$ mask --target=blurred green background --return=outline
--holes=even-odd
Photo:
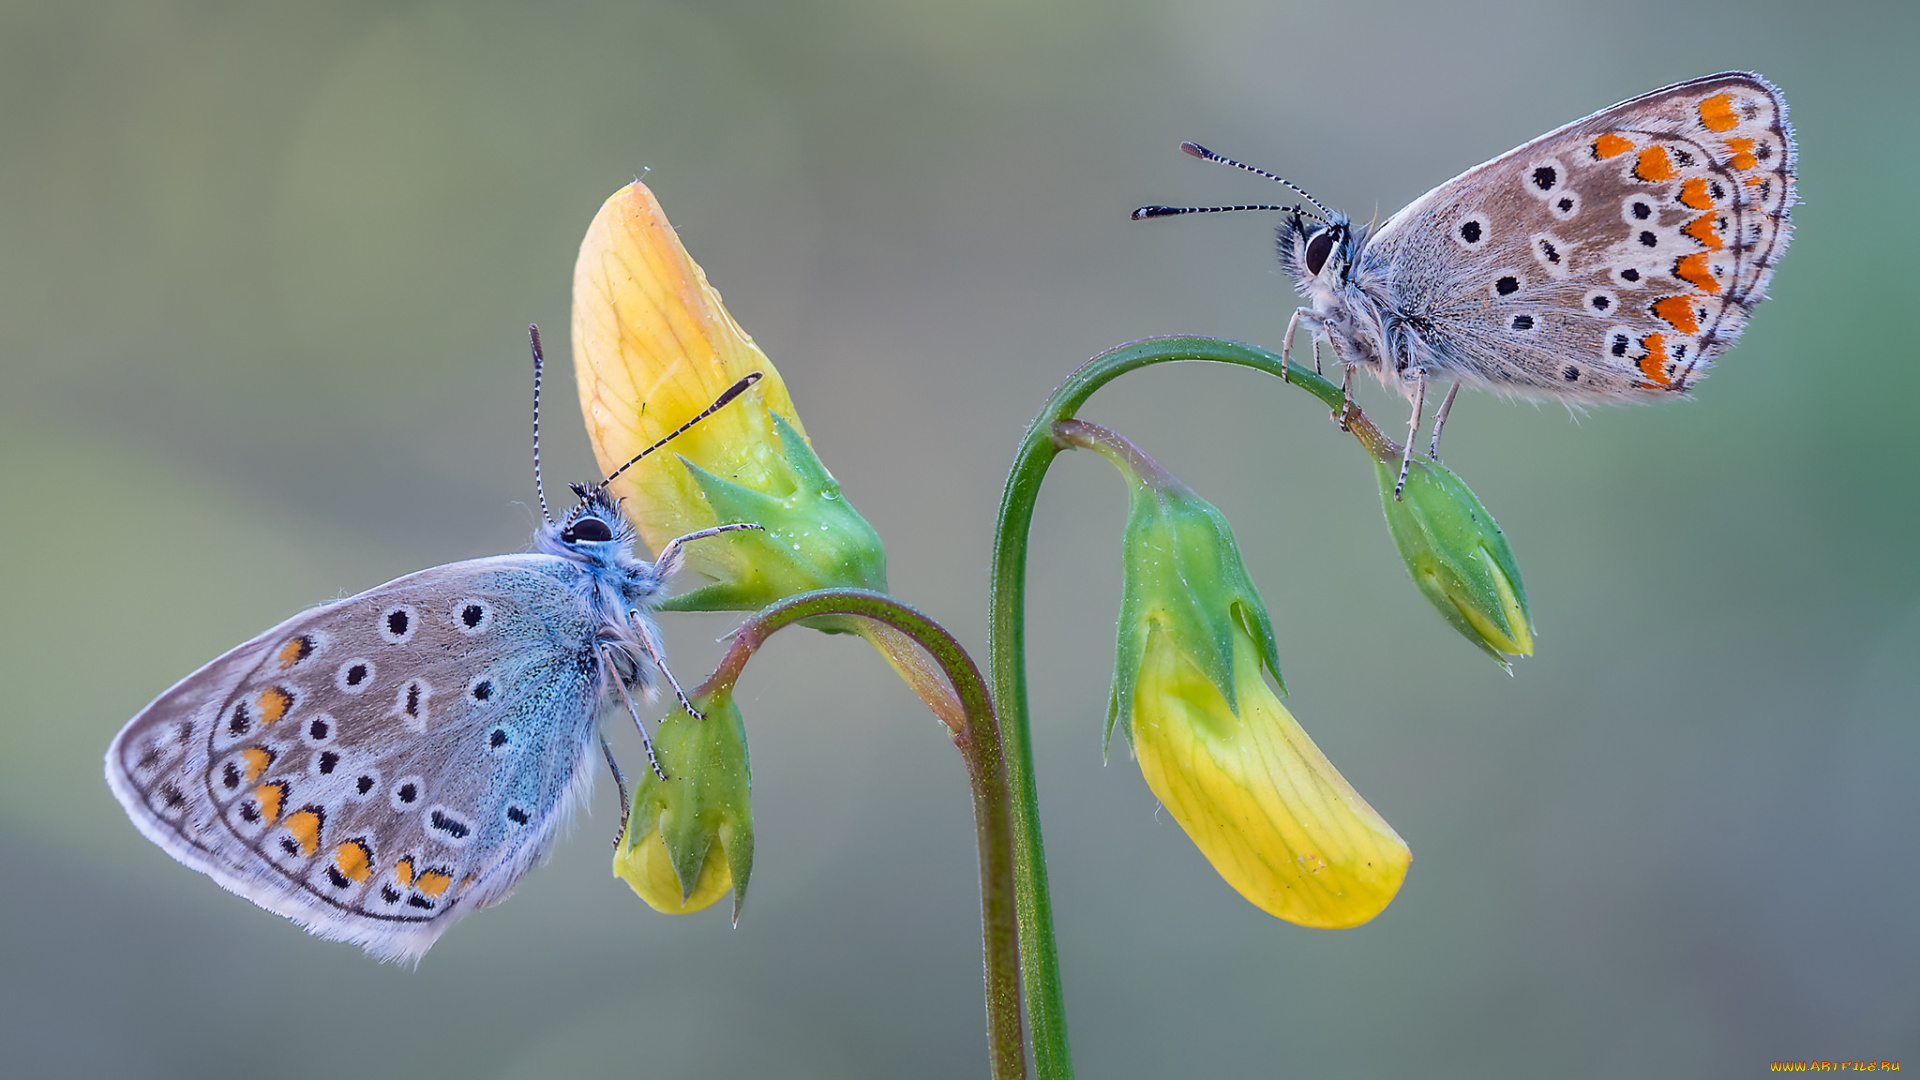
[[[459,925],[414,972],[311,938],[177,865],[134,831],[100,780],[100,754],[124,719],[193,667],[299,609],[431,564],[525,548],[531,528],[525,324],[539,321],[563,358],[574,250],[600,200],[644,170],[695,257],[782,370],[820,453],[888,543],[895,590],[983,649],[986,563],[1003,469],[1045,393],[1086,356],[1139,335],[1194,331],[1275,345],[1292,306],[1263,215],[1131,224],[1134,205],[1275,199],[1270,185],[1175,153],[1185,138],[1278,170],[1362,219],[1546,129],[1657,85],[1732,67],[1760,70],[1786,90],[1802,147],[1797,239],[1744,340],[1688,404],[1586,413],[1467,395],[1453,413],[1448,458],[1500,517],[1520,557],[1540,628],[1539,653],[1508,678],[1437,619],[1394,557],[1366,460],[1309,397],[1245,370],[1160,367],[1103,391],[1086,415],[1120,428],[1228,512],[1273,612],[1296,715],[1416,854],[1400,898],[1363,929],[1307,931],[1264,916],[1217,880],[1120,751],[1101,763],[1123,490],[1100,461],[1064,460],[1042,500],[1032,572],[1036,748],[1076,1058],[1083,1076],[1752,1076],[1773,1059],[1920,1059],[1919,602],[1912,448],[1920,378],[1912,337],[1920,11],[1913,3],[1121,3],[255,4],[140,1],[0,8],[0,507],[0,1041],[9,1075],[285,1075],[967,1077],[985,1072],[973,832],[961,768],[935,723],[875,657],[847,639],[782,634],[741,684],[756,765],[759,857],[744,918],[654,915],[608,874],[612,784],[513,901]],[[728,618],[668,616],[666,631],[683,680],[715,660]],[[549,412],[549,477],[595,476],[570,393]],[[1396,424],[1402,413],[1369,383],[1363,402]]]

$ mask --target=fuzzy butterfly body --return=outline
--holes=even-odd
[[[1737,339],[1789,242],[1796,150],[1780,92],[1757,74],[1725,73],[1677,84],[1617,105],[1528,142],[1435,188],[1371,231],[1332,211],[1315,223],[1296,212],[1278,228],[1281,261],[1310,305],[1299,316],[1345,365],[1369,369],[1415,399],[1430,376],[1511,393],[1595,401],[1649,400],[1683,392]]]

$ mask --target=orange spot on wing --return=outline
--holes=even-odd
[[[1676,295],[1663,298],[1654,302],[1651,308],[1654,314],[1666,321],[1683,334],[1694,334],[1698,332],[1698,324],[1692,298],[1684,295]]]
[[[1710,194],[1707,179],[1702,177],[1694,177],[1684,181],[1679,196],[1679,201],[1684,205],[1697,210],[1711,209],[1714,204]]]
[[[1616,134],[1608,133],[1598,137],[1592,145],[1593,152],[1596,158],[1603,159],[1613,157],[1632,149],[1636,146],[1631,140]]]
[[[1675,276],[1692,284],[1706,293],[1715,294],[1721,292],[1721,285],[1713,275],[1708,264],[1709,256],[1707,252],[1696,252],[1678,259],[1674,272]]]
[[[444,893],[452,881],[451,874],[438,870],[426,870],[419,874],[415,886],[420,893],[431,898],[437,898]]]
[[[259,713],[262,726],[270,726],[284,716],[293,703],[293,695],[282,687],[272,687],[260,693],[256,701],[256,707]]]
[[[304,855],[312,856],[317,848],[322,822],[321,814],[311,809],[303,809],[288,816],[284,826],[299,844]]]
[[[1720,236],[1715,215],[1710,213],[1689,221],[1681,230],[1684,234],[1698,241],[1711,250],[1720,250],[1725,244]]]
[[[274,757],[274,753],[263,747],[251,746],[241,751],[246,761],[246,781],[251,782],[259,779],[270,765]]]
[[[1675,173],[1665,147],[1657,145],[1645,147],[1639,154],[1633,172],[1638,179],[1650,182],[1658,182],[1672,179]]]
[[[1733,138],[1724,140],[1725,147],[1734,154],[1729,162],[1730,167],[1741,170],[1753,169],[1759,163],[1752,151],[1756,141],[1751,138]]]
[[[276,782],[261,785],[255,789],[254,797],[260,809],[264,822],[269,825],[278,819],[288,792],[287,784]]]
[[[1710,130],[1720,132],[1729,130],[1738,124],[1739,119],[1732,105],[1732,96],[1729,92],[1705,98],[1698,106],[1698,112],[1702,123]]]
[[[337,868],[343,876],[355,882],[365,881],[371,872],[371,851],[364,841],[356,839],[342,844],[336,849],[335,862]]]
[[[1665,363],[1667,358],[1664,335],[1659,333],[1652,333],[1642,339],[1642,344],[1647,348],[1647,353],[1639,359],[1639,367],[1643,374],[1656,385],[1664,388],[1670,385],[1670,380],[1665,371]]]
[[[313,641],[304,635],[288,640],[278,652],[277,658],[282,670],[290,669],[311,654],[313,650]]]
[[[410,886],[414,879],[414,867],[412,857],[408,856],[401,859],[396,863],[394,870],[395,878],[401,886]]]

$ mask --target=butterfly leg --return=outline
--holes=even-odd
[[[1315,313],[1297,307],[1290,318],[1282,343],[1281,357],[1283,381],[1291,381],[1287,373],[1289,369],[1291,345],[1295,337],[1296,329],[1302,321],[1303,312],[1308,318],[1311,350],[1314,362],[1315,375],[1322,375],[1320,335],[1313,332]]]
[[[695,719],[704,720],[705,714],[694,707],[664,662],[659,647],[640,620],[640,613],[636,611],[629,614],[635,621],[638,641],[650,660],[666,680],[683,708]]]
[[[1281,376],[1284,382],[1291,382],[1288,375],[1290,351],[1291,345],[1300,321],[1300,309],[1296,308],[1291,316],[1283,336],[1281,354]],[[1316,363],[1318,358],[1316,341],[1315,351]]]
[[[603,642],[600,648],[602,663],[606,674],[620,694],[631,717],[639,731],[650,764],[656,775],[663,781],[668,779],[658,760],[650,737],[614,661],[611,651],[611,644]]]
[[[620,839],[625,836],[631,808],[631,803],[625,778],[604,735],[601,735],[599,741],[605,759],[611,771],[619,791],[621,819],[614,843],[615,850],[618,851]]]
[[[732,523],[703,529],[674,539],[664,544],[654,564],[656,576],[662,579],[670,577],[678,570],[683,559],[681,549],[686,543],[733,531],[763,529],[760,525],[753,523]]]
[[[1416,377],[1413,401],[1413,408],[1409,423],[1409,432],[1403,454],[1403,460],[1394,493],[1395,501],[1400,500],[1407,481],[1414,444],[1423,416],[1427,374],[1423,367],[1414,371]]]
[[[1450,388],[1437,413],[1434,425],[1429,453],[1429,458],[1438,461],[1438,449],[1441,433],[1459,389],[1459,383],[1455,382]]]
[[[1333,417],[1334,421],[1343,432],[1351,431],[1347,419],[1353,408],[1353,403],[1351,393],[1351,386],[1354,369],[1353,365],[1343,362],[1343,371],[1342,392],[1343,402],[1339,413]]]

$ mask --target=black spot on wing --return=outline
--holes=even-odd
[[[469,825],[454,815],[436,809],[430,815],[429,822],[432,828],[444,833],[454,839],[465,839],[470,831]]]

